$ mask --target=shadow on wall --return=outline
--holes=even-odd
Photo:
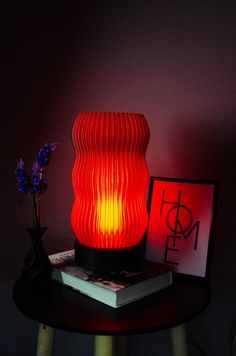
[[[168,133],[166,143],[168,149],[168,153],[175,167],[175,176],[178,177],[207,180],[208,179],[218,180],[220,188],[219,191],[215,236],[212,271],[212,283],[219,287],[226,287],[227,282],[230,289],[233,277],[235,280],[236,234],[236,211],[235,207],[236,191],[236,113],[230,114],[217,114],[213,115],[209,114],[196,116],[185,115],[169,120],[170,124],[167,130]]]

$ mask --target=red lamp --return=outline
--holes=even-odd
[[[136,267],[140,260],[143,237],[146,230],[148,219],[145,198],[149,178],[145,155],[150,136],[148,126],[144,115],[132,113],[98,113],[88,112],[79,114],[74,123],[72,131],[72,139],[75,151],[75,159],[72,171],[72,182],[74,193],[74,202],[71,214],[71,223],[76,236],[75,245],[75,260],[78,265],[92,270],[103,271],[121,270]]]

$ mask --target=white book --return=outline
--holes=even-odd
[[[71,250],[49,256],[49,258],[53,266],[52,279],[70,287],[90,297],[114,308],[117,308],[137,300],[168,287],[172,284],[172,273],[169,266],[160,263],[145,261],[144,264],[140,270],[136,272],[124,271],[117,273],[110,273],[102,274],[86,270],[76,265],[74,261],[74,250]]]

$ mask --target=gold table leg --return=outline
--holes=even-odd
[[[52,355],[52,350],[54,335],[54,328],[41,324],[39,326],[38,338],[37,351],[37,356],[48,356]]]
[[[113,354],[113,336],[97,335],[94,338],[94,356],[112,356]]]
[[[181,324],[183,325],[180,325],[171,329],[172,350],[173,356],[187,356],[187,344],[186,329],[185,324]]]

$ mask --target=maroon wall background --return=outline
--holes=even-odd
[[[151,175],[203,179],[216,179],[220,181],[220,193],[212,265],[212,300],[207,310],[188,325],[191,355],[200,355],[201,347],[207,355],[230,356],[232,334],[236,326],[236,270],[235,266],[236,246],[235,186],[236,178],[236,66],[236,1],[129,1],[78,1],[75,6],[65,1],[53,1],[45,6],[41,3],[13,2],[1,6],[1,105],[1,180],[0,189],[1,249],[1,313],[0,354],[30,355],[34,353],[38,325],[20,314],[12,302],[11,291],[15,279],[19,276],[29,241],[24,229],[31,224],[30,203],[25,196],[17,192],[14,172],[17,158],[22,157],[29,171],[37,150],[47,141],[61,142],[47,170],[46,180],[50,187],[42,200],[42,222],[49,230],[45,238],[45,245],[49,253],[73,247],[73,234],[70,227],[69,217],[73,199],[70,178],[73,155],[70,134],[73,121],[78,111],[131,111],[144,113],[150,126],[151,136],[147,157]],[[157,351],[167,356],[169,351],[168,333],[161,333],[130,338],[130,355],[142,355],[149,346],[149,354],[154,355]],[[55,351],[57,355],[75,355],[80,350],[81,355],[89,355],[92,338],[58,331],[56,338]]]

